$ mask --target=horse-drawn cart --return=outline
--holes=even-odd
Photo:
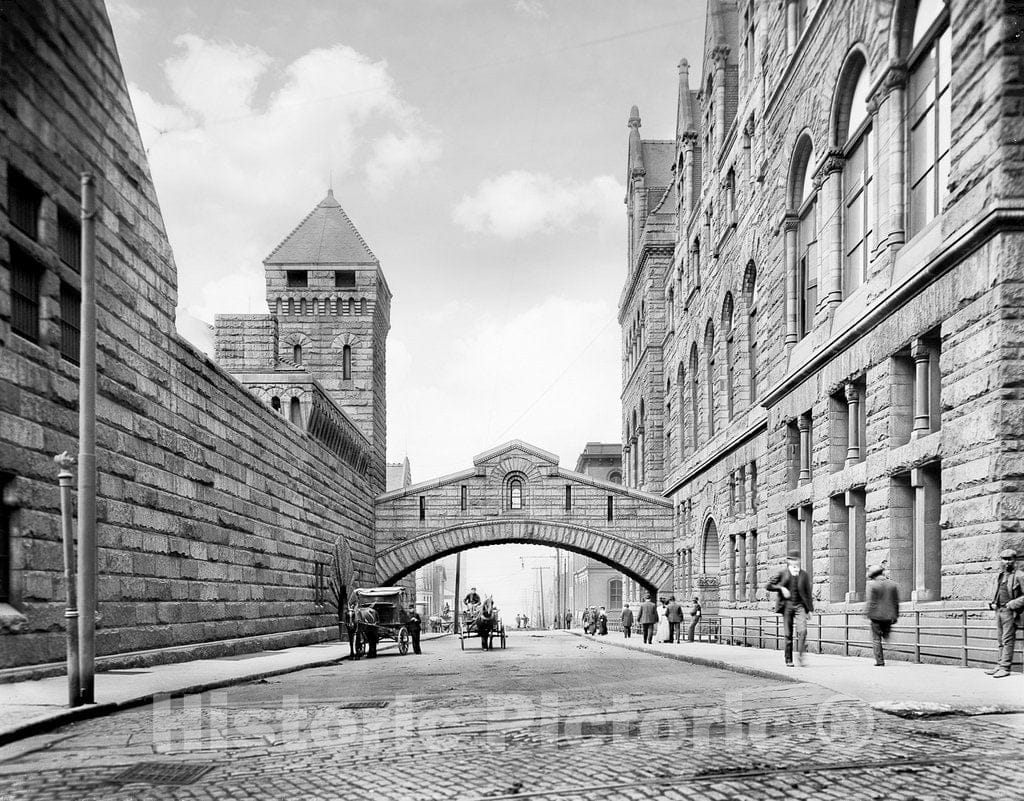
[[[498,638],[502,649],[506,648],[506,631],[498,609],[493,603],[492,598],[487,598],[482,604],[469,604],[460,614],[460,625],[459,630],[460,646],[464,651],[466,639],[479,637],[481,641],[481,647],[485,650],[493,649],[494,638]]]
[[[406,610],[406,587],[382,587],[369,589],[355,589],[355,594],[361,629],[373,626],[378,639],[390,639],[397,642],[399,655],[408,654],[410,638],[406,625],[408,621],[408,614]],[[361,656],[365,647],[366,636],[362,636],[357,647],[357,654]]]

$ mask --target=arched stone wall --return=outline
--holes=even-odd
[[[451,553],[474,547],[510,543],[547,545],[581,553],[606,563],[653,590],[671,589],[672,562],[650,549],[613,534],[567,523],[528,519],[516,519],[462,524],[427,532],[377,553],[378,576],[382,585],[392,584],[421,566]]]

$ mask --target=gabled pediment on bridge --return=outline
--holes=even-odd
[[[506,460],[512,457],[519,456],[531,462],[541,461],[557,468],[559,461],[559,456],[520,440],[512,440],[476,455],[473,459],[474,466],[486,466]]]

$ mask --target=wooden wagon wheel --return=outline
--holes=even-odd
[[[397,638],[399,654],[404,656],[409,652],[409,635],[406,627],[403,626],[399,629]]]

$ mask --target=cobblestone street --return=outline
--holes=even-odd
[[[0,797],[5,801],[28,799],[399,798],[403,799],[594,798],[744,799],[778,795],[820,798],[1011,798],[1024,749],[1013,731],[979,716],[910,721],[887,716],[812,684],[781,682],[701,667],[557,634],[511,633],[507,650],[481,652],[474,642],[463,652],[453,637],[427,643],[422,657],[385,654],[375,660],[318,668],[196,696],[174,699],[69,726],[0,749]],[[149,776],[127,773],[153,769]]]

